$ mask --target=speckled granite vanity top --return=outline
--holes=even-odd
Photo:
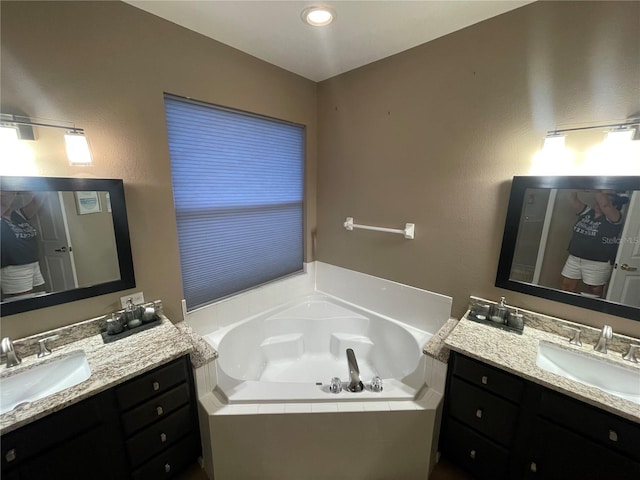
[[[623,360],[619,351],[614,351],[612,347],[606,355],[594,351],[591,338],[598,333],[596,329],[573,323],[538,315],[534,318],[525,315],[532,312],[521,311],[525,316],[525,328],[522,336],[469,320],[465,317],[457,323],[444,342],[450,349],[499,368],[612,413],[636,422],[640,422],[640,405],[605,392],[597,388],[586,385],[543,370],[536,365],[536,359],[539,341],[545,341],[554,343],[568,349],[574,349],[596,356],[604,361],[616,363],[637,370],[640,383],[640,365]],[[578,328],[583,332],[583,346],[575,346],[566,341],[568,337],[563,330],[563,325]],[[617,342],[622,344],[626,343],[626,338],[618,337]]]
[[[77,385],[41,399],[17,407],[13,410],[0,415],[0,433],[4,434],[71,405],[188,353],[192,355],[192,362],[196,367],[215,358],[216,354],[212,349],[201,351],[189,330],[175,326],[166,317],[162,316],[162,323],[158,326],[112,343],[104,344],[99,333],[100,327],[100,320],[91,320],[27,339],[31,345],[23,346],[22,351],[28,351],[29,355],[24,355],[20,365],[11,369],[1,366],[3,376],[44,363],[79,350],[84,351],[91,369],[91,376],[85,381]],[[33,342],[48,335],[59,334],[59,340],[52,341],[53,353],[45,358],[36,358]]]

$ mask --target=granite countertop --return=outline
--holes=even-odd
[[[41,359],[30,351],[31,355],[23,357],[20,366],[9,369],[0,366],[2,376],[7,376],[82,349],[86,354],[91,371],[90,378],[77,385],[41,399],[17,407],[13,410],[0,415],[0,434],[7,433],[54,412],[62,409],[188,353],[197,358],[197,364],[203,364],[215,358],[217,354],[212,349],[201,351],[197,345],[198,341],[190,331],[173,325],[166,317],[161,316],[162,321],[160,325],[108,344],[104,344],[95,323],[83,322],[83,328],[72,327],[48,333],[57,333],[60,337],[60,342],[51,342],[54,347],[51,355]],[[89,331],[88,335],[84,337],[75,333],[79,330]],[[72,337],[69,343],[64,342],[65,331]],[[65,343],[57,348],[56,343]],[[37,337],[47,336],[42,334]]]
[[[637,370],[640,382],[640,365],[623,360],[619,352],[611,350],[606,354],[595,352],[592,343],[583,341],[583,347],[570,345],[567,339],[555,333],[525,326],[523,336],[469,320],[465,316],[453,329],[444,342],[445,346],[453,350],[529,380],[635,422],[640,422],[640,405],[610,394],[601,390],[540,369],[536,364],[537,349],[539,341],[547,341],[568,349],[581,351],[598,357],[605,361],[614,363]]]

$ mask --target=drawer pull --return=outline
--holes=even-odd
[[[475,450],[471,450],[469,455],[471,459],[475,459],[476,457],[476,452]]]
[[[160,439],[162,443],[165,443],[167,441],[167,437],[165,433],[161,433],[160,435]]]
[[[530,471],[534,473],[538,472],[537,471],[537,464],[535,462],[531,462],[530,465]]]
[[[481,382],[483,385],[487,385],[488,381],[488,377],[487,376],[483,376],[482,375]]]
[[[166,473],[169,473],[171,471],[171,467],[170,464],[166,463],[164,466],[164,469]]]
[[[7,462],[11,462],[15,460],[17,455],[16,456],[16,451],[15,449],[11,449],[5,454],[5,458]]]
[[[162,407],[163,406],[158,406],[157,405],[156,410],[158,416],[162,416],[164,412],[164,411]]]
[[[483,410],[481,409],[477,409],[475,414],[478,419],[482,418],[483,412]]]
[[[152,384],[152,386],[154,391],[158,391],[160,389],[160,385],[159,382],[155,381]]]
[[[617,433],[613,430],[610,429],[609,432],[609,440],[613,442],[617,442],[618,441],[618,437]]]

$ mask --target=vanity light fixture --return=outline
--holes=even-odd
[[[31,118],[19,115],[0,113],[0,140],[4,142],[10,139],[17,140],[34,140],[35,138],[33,134],[32,127],[42,127],[64,129],[68,131],[65,135],[66,150],[68,159],[71,165],[92,165],[92,157],[88,142],[83,129],[75,127],[72,123],[65,125],[59,124],[64,122],[59,122],[53,123],[37,121]],[[9,132],[13,129],[13,133]]]
[[[569,128],[559,129],[547,132],[547,136],[545,140],[545,147],[546,147],[548,139],[560,136],[569,132],[598,129],[612,129],[607,132],[607,139],[640,140],[640,117],[638,118],[632,118],[620,123],[612,123]]]
[[[320,27],[330,25],[336,18],[336,13],[332,8],[325,6],[312,6],[304,9],[301,15],[302,20],[309,25],[316,27]]]

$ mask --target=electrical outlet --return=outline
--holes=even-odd
[[[122,308],[125,308],[128,300],[130,297],[132,300],[134,305],[139,305],[144,303],[144,299],[143,292],[138,292],[133,294],[127,295],[120,297],[121,304]]]

